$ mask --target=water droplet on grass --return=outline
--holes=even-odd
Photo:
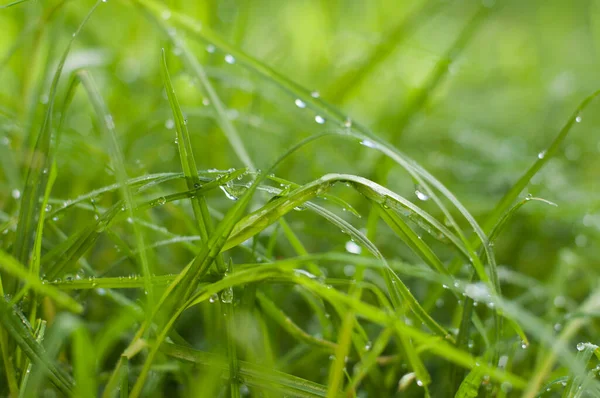
[[[171,18],[171,12],[168,10],[163,10],[161,13],[161,17],[163,20],[167,20]]]
[[[581,342],[579,343],[578,343],[576,347],[578,351],[583,351],[585,348],[585,343]]]
[[[13,189],[12,192],[12,197],[15,199],[19,199],[21,195],[21,194],[20,190],[17,189]]]
[[[159,197],[156,201],[158,205],[164,205],[166,202],[166,198],[164,197]]]
[[[579,123],[582,121],[582,118],[579,114],[575,119],[576,122]]]
[[[320,115],[316,115],[315,117],[315,121],[319,124],[324,124],[326,120],[321,116]]]
[[[373,142],[369,140],[364,140],[360,142],[361,144],[362,145],[371,148],[376,148],[376,144]]]
[[[423,191],[421,187],[417,186],[415,190],[415,194],[419,200],[424,201],[426,201],[430,199],[429,195]]]
[[[562,329],[562,325],[560,323],[556,323],[554,326],[554,330],[558,332]]]
[[[175,125],[175,123],[173,119],[167,119],[165,123],[165,127],[170,130],[171,129],[173,129]]]
[[[361,246],[358,245],[358,244],[351,240],[348,240],[345,245],[345,249],[348,253],[357,254],[361,254],[362,250]]]
[[[214,302],[218,301],[219,298],[217,294],[214,294],[210,296],[209,301],[210,303],[214,303]]]
[[[537,156],[539,160],[540,159],[543,159],[545,157],[546,153],[545,149],[544,151],[539,152]]]
[[[320,97],[320,93],[318,91],[315,91],[311,92],[311,97],[315,98],[319,98]]]
[[[238,197],[234,192],[230,186],[221,185],[219,187],[224,193],[227,198],[234,201],[238,200]]]
[[[206,51],[209,53],[214,53],[216,51],[216,47],[212,44],[210,44],[206,46]]]
[[[566,300],[564,296],[556,296],[554,300],[553,301],[554,305],[558,308],[562,308],[565,306],[566,302]]]
[[[224,289],[221,293],[221,301],[224,303],[231,303],[233,300],[233,291],[232,287],[231,287]]]
[[[234,56],[230,54],[227,54],[224,59],[226,63],[230,64],[234,64],[236,61]]]
[[[302,108],[306,108],[306,103],[300,99],[296,99],[295,101],[295,105],[299,108],[304,109]]]

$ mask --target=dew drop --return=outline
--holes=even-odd
[[[170,130],[171,129],[173,129],[175,125],[175,123],[173,119],[168,119],[165,123],[165,127]]]
[[[419,200],[424,201],[426,201],[430,199],[429,195],[427,195],[424,191],[419,188],[421,187],[417,187],[415,190],[415,194]]]
[[[207,52],[212,54],[213,53],[216,51],[216,47],[212,44],[210,44],[206,46],[206,50]]]
[[[325,123],[325,119],[321,116],[320,115],[316,115],[315,117],[315,121],[319,124],[323,124]]]
[[[575,119],[576,122],[579,123],[582,121],[582,118],[579,114]]]
[[[358,245],[358,244],[351,240],[348,240],[345,245],[345,249],[348,253],[355,254],[361,254],[362,250],[361,246]]]
[[[352,126],[352,120],[349,118],[347,118],[344,122],[344,127],[349,128],[353,127]]]
[[[157,204],[160,205],[164,205],[166,202],[166,198],[164,197],[159,197],[157,200]]]
[[[420,380],[416,380],[416,384],[420,387],[423,387],[424,383]]]
[[[345,265],[343,269],[344,276],[351,277],[355,274],[356,271],[355,266],[351,265]]]
[[[366,352],[367,351],[370,351],[372,347],[372,343],[371,341],[367,341],[364,348]]]
[[[12,197],[15,199],[19,199],[21,195],[21,194],[20,190],[17,189],[13,189],[12,192]]]
[[[231,303],[233,300],[233,289],[234,288],[230,287],[228,288],[227,288],[222,291],[220,296],[223,303]]]
[[[214,302],[218,301],[219,298],[217,294],[214,294],[210,296],[209,301],[210,303],[214,303]]]
[[[234,56],[230,54],[226,54],[224,58],[226,63],[230,64],[234,64],[236,61]]]
[[[539,152],[537,156],[539,158],[537,159],[542,159],[546,156],[546,152],[545,150],[540,152]]]
[[[320,97],[320,93],[318,91],[315,91],[311,92],[311,97],[315,98],[319,98]]]
[[[562,329],[562,325],[560,323],[556,323],[554,326],[554,330],[558,332]]]
[[[171,12],[168,10],[164,10],[161,12],[161,16],[163,20],[167,20],[171,18]]]
[[[576,347],[578,351],[582,351],[584,350],[586,345],[584,344],[586,343],[581,342],[579,343],[578,343]]]
[[[295,105],[299,108],[304,109],[302,108],[306,108],[306,103],[300,99],[296,99],[295,101]]]
[[[224,192],[224,193],[227,198],[234,201],[238,200],[238,197],[235,195],[234,194],[230,188],[222,185],[218,187]]]
[[[362,145],[371,148],[376,148],[376,147],[375,143],[369,140],[364,140],[360,142],[361,144]]]

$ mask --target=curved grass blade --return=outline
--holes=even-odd
[[[329,352],[333,352],[336,348],[337,344],[311,335],[303,330],[276,305],[262,292],[257,292],[256,297],[264,313],[274,320],[278,325],[295,338],[306,343]]]
[[[0,268],[24,282],[32,289],[41,295],[47,296],[55,301],[59,305],[75,313],[80,313],[83,311],[83,307],[79,303],[63,292],[41,281],[38,276],[31,273],[15,259],[0,249]]]
[[[493,226],[507,210],[533,177],[558,151],[561,145],[564,141],[574,125],[580,120],[582,112],[587,108],[590,103],[600,95],[600,89],[583,100],[572,114],[558,134],[551,143],[549,147],[538,155],[537,159],[532,165],[519,179],[504,196],[488,216],[484,226],[484,230],[489,231]]]
[[[67,395],[73,394],[73,382],[70,377],[58,367],[55,364],[49,357],[40,343],[33,337],[31,328],[25,316],[16,309],[11,307],[2,299],[0,302],[0,322],[9,335],[32,362],[35,368],[48,375],[51,382],[62,392]]]
[[[239,374],[244,384],[253,387],[258,387],[272,391],[286,396],[307,398],[326,397],[326,387],[322,385],[281,372],[273,370],[245,361],[239,361]],[[165,343],[161,345],[161,352],[171,357],[184,361],[207,366],[219,368],[223,371],[227,371],[228,367],[228,363],[227,359],[217,355],[170,343]]]
[[[9,8],[28,1],[30,0],[17,0],[10,3],[2,5],[0,5],[0,10]]]

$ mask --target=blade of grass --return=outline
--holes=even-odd
[[[76,313],[81,313],[83,309],[82,305],[63,292],[41,281],[38,276],[32,274],[14,258],[2,250],[0,250],[0,266],[3,270],[29,285],[31,289],[42,295],[47,296],[52,299],[58,304],[66,309]]]
[[[110,150],[111,159],[115,168],[117,180],[121,187],[121,194],[125,201],[129,218],[134,219],[134,202],[132,193],[125,181],[128,179],[123,155],[120,149],[113,119],[90,74],[85,71],[79,71],[77,75],[81,82],[95,111],[108,146]],[[134,220],[132,224],[135,237],[136,245],[140,250],[138,252],[141,269],[145,284],[145,293],[147,297],[148,313],[150,314],[155,302],[154,291],[150,278],[152,273],[145,249],[145,240],[141,230]]]
[[[69,395],[73,393],[73,382],[70,377],[58,367],[54,363],[48,356],[42,346],[34,337],[28,322],[24,315],[19,313],[15,308],[11,308],[4,300],[0,300],[0,322],[9,335],[32,362],[34,366],[47,375],[54,385],[63,393]]]
[[[288,396],[313,398],[314,397],[326,397],[326,390],[325,386],[281,372],[273,370],[254,364],[244,361],[239,361],[239,374],[245,384],[252,387],[259,387]],[[170,343],[165,343],[161,345],[161,352],[183,361],[219,368],[226,371],[228,367],[227,359],[214,354],[200,351]]]

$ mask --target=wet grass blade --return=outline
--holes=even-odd
[[[257,292],[256,296],[261,307],[264,313],[271,318],[281,327],[293,337],[299,340],[331,353],[336,349],[336,344],[332,342],[319,338],[309,334],[303,330],[263,293]]]
[[[569,118],[564,126],[551,143],[549,147],[538,155],[537,159],[532,165],[518,180],[503,197],[493,210],[488,216],[484,225],[484,230],[489,231],[493,226],[509,208],[531,180],[552,157],[559,151],[560,147],[575,124],[582,120],[582,113],[590,104],[595,99],[600,95],[600,89],[583,100]]]
[[[281,372],[270,369],[244,361],[239,361],[239,374],[244,384],[253,387],[259,387],[288,396],[312,398],[315,397],[326,397],[326,387],[322,385]],[[193,363],[207,366],[220,368],[225,372],[228,368],[227,359],[214,354],[195,350],[187,347],[180,346],[175,344],[166,343],[161,345],[161,351],[167,355],[180,360]]]
[[[57,366],[46,353],[44,349],[32,334],[32,331],[24,315],[18,312],[15,308],[11,308],[4,300],[0,300],[0,321],[10,337],[14,340],[18,347],[24,352],[34,365],[47,375],[54,385],[63,393],[69,395],[73,394],[73,382],[70,377]]]
[[[187,127],[187,121],[184,117],[180,108],[171,80],[170,75],[168,71],[165,53],[163,48],[162,52],[161,73],[167,95],[173,114],[177,135],[176,142],[178,147],[179,155],[188,190],[193,190],[199,188],[201,183],[198,177],[197,169],[193,154],[190,137]],[[203,240],[208,239],[208,233],[212,228],[206,224],[211,222],[205,198],[201,195],[196,195],[191,201],[194,214]]]
[[[60,306],[76,313],[81,313],[83,309],[82,305],[63,292],[40,280],[38,276],[31,273],[21,264],[15,259],[0,249],[0,268],[19,279],[40,295],[46,296],[54,300]]]
[[[138,253],[141,271],[145,282],[145,293],[147,297],[147,305],[151,310],[154,306],[154,291],[151,281],[151,270],[146,251],[144,250],[145,244],[143,233],[133,218],[135,217],[134,211],[135,205],[131,191],[126,183],[128,179],[123,156],[120,147],[115,129],[115,124],[111,115],[105,103],[89,73],[85,71],[79,71],[77,75],[86,91],[93,107],[100,122],[99,125],[104,134],[113,164],[117,181],[121,187],[121,193],[127,207],[126,211],[129,217],[133,220],[132,225],[135,237],[136,245],[139,249]]]

